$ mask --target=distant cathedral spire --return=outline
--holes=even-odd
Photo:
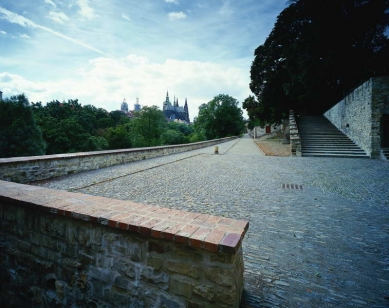
[[[187,98],[185,98],[185,102],[184,109],[186,119],[185,119],[187,123],[190,123],[189,112],[188,107]]]
[[[169,103],[169,95],[167,90],[166,99],[164,103],[164,105],[169,105],[170,101]]]

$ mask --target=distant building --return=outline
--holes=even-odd
[[[179,107],[178,98],[174,98],[173,105],[170,101],[168,91],[164,102],[163,103],[163,112],[165,117],[167,121],[181,121],[185,122],[189,124],[190,122],[187,100],[186,98],[184,107],[180,106]]]
[[[136,103],[134,105],[134,111],[140,111],[141,109],[141,105],[139,103],[139,98],[136,98]]]
[[[0,91],[0,102],[2,99],[2,93],[4,92]]]
[[[121,103],[121,108],[120,110],[128,116],[128,117],[133,118],[133,111],[132,111],[128,109],[128,105],[125,98],[124,97],[122,104]]]

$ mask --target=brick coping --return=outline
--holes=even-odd
[[[238,220],[216,216],[135,203],[128,201],[93,196],[79,193],[75,193],[4,181],[0,181],[0,202],[6,202],[59,215],[103,225],[116,229],[126,230],[138,234],[144,238],[152,238],[170,241],[213,252],[220,252],[234,255],[238,250],[249,225],[249,221]]]
[[[195,146],[201,144],[205,144],[217,141],[226,141],[231,140],[237,137],[225,137],[227,138],[216,139],[199,142],[183,144],[175,145],[170,145],[151,147],[135,148],[112,150],[97,151],[83,152],[72,153],[60,154],[44,155],[38,156],[14,157],[8,158],[0,158],[0,164],[16,163],[21,162],[31,162],[38,161],[51,160],[68,159],[102,155],[117,154],[135,152],[149,151],[156,150],[172,148],[178,148],[191,146]]]

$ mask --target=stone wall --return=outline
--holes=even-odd
[[[86,171],[134,161],[193,150],[232,140],[237,137],[225,138],[189,144],[176,145],[142,148],[89,152],[26,157],[4,158],[0,158],[0,180],[11,181],[21,183],[25,183]]]
[[[339,129],[349,137],[354,142],[359,146],[372,158],[379,158],[380,154],[380,121],[382,114],[389,114],[389,77],[376,77],[370,79],[357,88],[336,105],[323,115],[328,119]]]
[[[16,307],[206,307],[239,307],[243,286],[243,263],[241,242],[248,227],[248,222],[239,220],[181,211],[117,200],[0,181],[0,267],[1,290],[0,305],[7,307],[12,304]]]
[[[294,111],[290,109],[289,114],[289,124],[290,144],[291,156],[294,156],[301,157],[301,142],[295,117]]]

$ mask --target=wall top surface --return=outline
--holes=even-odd
[[[213,252],[220,252],[230,254],[236,253],[240,246],[249,225],[248,221],[234,219],[171,209],[148,205],[139,204],[128,201],[119,200],[49,189],[41,187],[19,184],[11,182],[0,181],[0,202],[15,204],[21,206],[35,210],[45,211],[53,214],[100,224],[138,234],[144,238],[154,238],[179,243]]]
[[[78,158],[92,156],[104,155],[115,154],[120,154],[150,151],[156,150],[160,150],[172,148],[178,148],[191,146],[195,146],[199,144],[205,144],[216,141],[228,141],[237,137],[228,137],[224,138],[193,143],[174,145],[170,145],[151,147],[135,148],[112,150],[97,151],[83,152],[72,153],[60,154],[44,155],[38,156],[14,157],[8,158],[0,158],[0,164],[18,163],[21,162],[25,163],[26,162],[43,161]]]

